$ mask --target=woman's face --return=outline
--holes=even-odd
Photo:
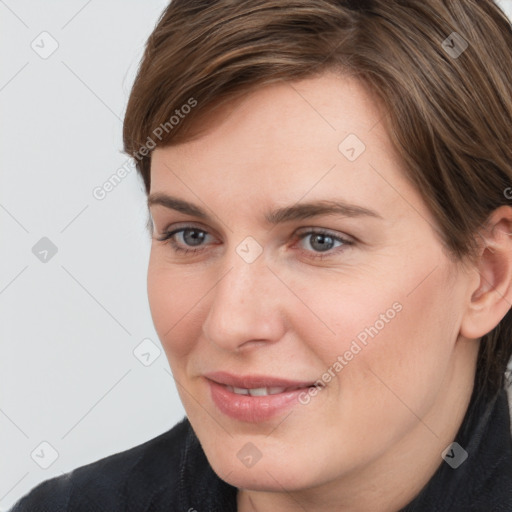
[[[154,229],[148,275],[148,293],[154,324],[165,350],[188,417],[215,472],[236,487],[282,491],[308,488],[371,471],[393,454],[408,453],[419,443],[438,448],[439,435],[448,419],[444,414],[449,398],[460,383],[461,359],[470,360],[459,330],[468,291],[469,276],[450,260],[434,230],[434,222],[422,199],[406,179],[383,126],[383,113],[365,88],[354,79],[328,74],[306,80],[268,85],[237,100],[211,118],[206,131],[194,141],[153,151],[150,200]],[[231,382],[217,372],[228,372],[242,388],[263,388],[246,395],[221,385]],[[175,230],[169,241],[156,240]],[[170,196],[184,203],[172,203],[164,197]]]

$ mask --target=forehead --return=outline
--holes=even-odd
[[[356,79],[330,73],[294,82],[280,82],[263,86],[203,117],[200,136],[182,144],[155,149],[152,156],[151,177],[151,192],[179,191],[188,199],[194,199],[194,195],[231,190],[233,202],[237,197],[246,202],[254,198],[251,208],[263,204],[296,202],[306,195],[308,200],[337,195],[348,201],[377,204],[383,207],[396,206],[401,195],[407,197],[409,202],[421,203],[422,199],[405,179],[401,162],[393,148],[382,122],[385,112],[366,87]],[[411,205],[401,200],[402,208],[411,209]]]
[[[184,155],[188,152],[196,152],[199,146],[205,146],[209,149],[225,148],[222,142],[227,138],[241,142],[243,147],[230,147],[230,154],[239,153],[252,146],[264,143],[267,151],[275,150],[283,155],[288,147],[290,151],[311,146],[318,146],[318,142],[324,142],[323,146],[336,142],[344,132],[357,134],[361,139],[368,139],[368,133],[372,131],[372,141],[382,135],[381,130],[373,130],[384,115],[384,111],[363,82],[351,77],[339,75],[332,72],[326,72],[322,75],[297,81],[282,81],[260,86],[224,103],[219,107],[208,108],[195,123],[192,132],[195,136],[193,140],[175,146],[178,152]],[[201,109],[200,103],[196,109]]]

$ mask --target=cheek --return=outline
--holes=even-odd
[[[355,411],[374,403],[373,411],[388,417],[386,407],[405,409],[401,401],[409,404],[418,413],[425,412],[439,391],[451,363],[459,318],[458,304],[461,299],[456,283],[450,281],[450,266],[441,260],[435,271],[425,280],[426,269],[432,268],[437,255],[431,253],[428,266],[424,258],[413,258],[407,272],[398,267],[386,272],[384,278],[382,272],[370,279],[344,279],[320,282],[297,287],[297,292],[306,304],[311,304],[318,318],[295,315],[292,321],[299,339],[306,343],[317,367],[323,368],[318,376],[343,403]],[[374,415],[368,409],[367,416]]]
[[[391,325],[401,322],[403,306],[401,302],[402,296],[400,284],[383,283],[379,286],[375,277],[348,275],[320,276],[315,279],[310,276],[302,282],[295,280],[293,289],[304,304],[310,306],[311,311],[307,312],[299,303],[295,311],[290,311],[295,335],[301,342],[307,344],[312,352],[324,363],[326,369],[346,354],[345,360],[352,366],[367,353],[378,340],[384,338]]]
[[[207,290],[203,284],[188,271],[159,261],[160,258],[152,254],[149,261],[147,280],[147,288],[149,304],[154,325],[163,347],[167,354],[171,354],[175,357],[181,357],[191,350],[190,341],[196,334],[195,329],[201,329],[201,325],[193,320],[201,310],[200,298],[204,296]]]
[[[366,322],[352,331],[352,338],[358,340],[358,335],[353,333],[358,330],[366,335],[366,344],[359,343],[362,349],[340,373],[339,388],[354,417],[359,417],[363,424],[370,424],[377,420],[391,432],[393,426],[401,423],[404,427],[409,422],[414,422],[415,415],[423,417],[442,391],[450,371],[457,332],[458,315],[456,294],[448,285],[448,274],[440,270],[411,293],[412,286],[404,286],[401,293],[388,295],[387,302],[382,303],[378,309],[372,308],[373,315],[366,318]],[[401,308],[392,319],[378,323],[379,316],[393,303],[399,303]]]

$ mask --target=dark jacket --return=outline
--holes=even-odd
[[[185,418],[170,430],[138,446],[102,459],[41,483],[33,489],[12,508],[12,512],[236,512],[236,489],[223,481],[214,473],[188,420]],[[456,470],[444,461],[422,491],[402,512],[512,512],[512,447],[509,408],[506,392],[504,388],[493,400],[482,400],[474,395],[455,441],[468,452],[468,457]]]

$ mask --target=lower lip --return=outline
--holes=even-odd
[[[208,380],[210,387],[212,400],[223,413],[235,419],[242,421],[255,423],[267,420],[278,414],[294,404],[299,403],[298,399],[300,394],[308,391],[308,388],[302,388],[272,395],[260,396],[241,395],[230,391],[224,386],[214,381]]]

